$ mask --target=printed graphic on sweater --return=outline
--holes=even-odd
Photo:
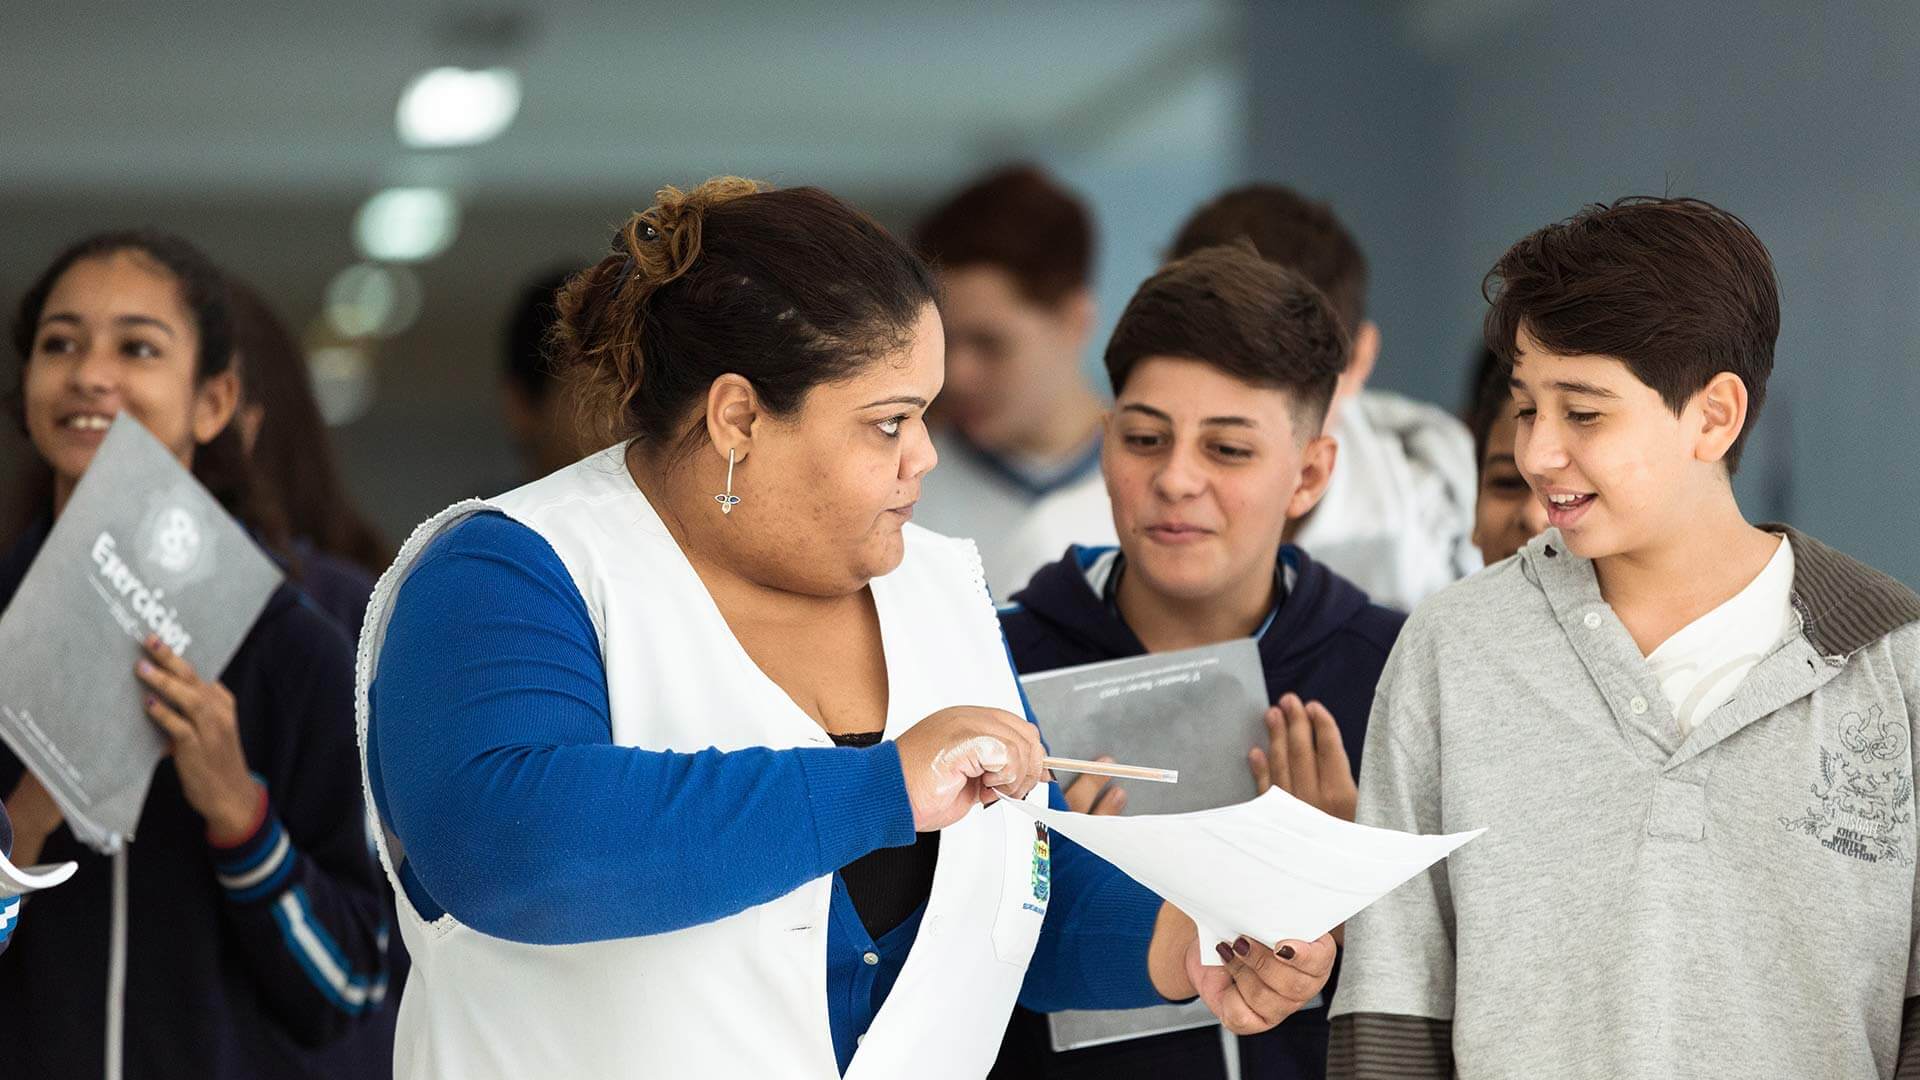
[[[1887,862],[1906,868],[1915,860],[1908,839],[1911,831],[1913,787],[1909,732],[1903,723],[1888,717],[1877,704],[1863,714],[1851,711],[1841,717],[1835,742],[1821,747],[1819,776],[1809,789],[1815,801],[1802,816],[1780,818],[1785,828],[1815,838],[1827,849],[1869,863]]]

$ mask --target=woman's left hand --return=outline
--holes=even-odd
[[[1168,1000],[1177,1001],[1197,995],[1229,1031],[1239,1035],[1257,1034],[1277,1025],[1320,993],[1328,979],[1338,950],[1331,935],[1324,935],[1312,944],[1295,941],[1278,942],[1273,950],[1243,937],[1230,945],[1200,941],[1194,922],[1172,904],[1163,904],[1148,951],[1149,974],[1157,991]],[[1199,950],[1204,947],[1220,950],[1223,966],[1204,966]]]
[[[1268,1031],[1313,999],[1326,985],[1338,950],[1332,935],[1324,935],[1315,942],[1281,942],[1273,951],[1242,936],[1233,945],[1215,944],[1225,964],[1211,967],[1202,965],[1197,941],[1188,951],[1185,968],[1196,993],[1228,1030],[1239,1036]]]
[[[244,840],[257,823],[261,796],[260,785],[250,773],[239,738],[235,698],[220,682],[201,680],[193,666],[152,635],[144,642],[147,655],[136,666],[136,676],[153,691],[146,700],[147,715],[168,738],[186,800],[207,822],[214,842]]]

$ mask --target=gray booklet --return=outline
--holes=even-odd
[[[77,839],[109,854],[133,837],[153,772],[169,745],[143,709],[147,690],[133,675],[146,635],[156,634],[208,680],[221,674],[282,578],[279,569],[177,460],[135,420],[123,413],[116,419],[0,620],[0,738],[48,788]]]
[[[1169,814],[1235,805],[1254,798],[1258,791],[1245,762],[1249,749],[1267,745],[1265,680],[1255,640],[1248,638],[1189,650],[1154,654],[1022,676],[1021,682],[1052,754],[1089,760],[1105,753],[1123,763],[1178,769],[1179,784],[1110,779],[1127,790],[1127,814]],[[1054,1049],[1069,1050],[1219,1023],[1201,1002],[1112,1011],[1066,1011],[1050,1016]]]

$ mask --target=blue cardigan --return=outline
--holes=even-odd
[[[896,745],[657,752],[613,744],[605,669],[586,605],[554,550],[532,530],[497,514],[482,514],[449,529],[425,550],[396,597],[371,697],[369,773],[377,811],[406,844],[401,882],[423,917],[449,912],[483,933],[524,943],[561,944],[665,933],[708,922],[769,901],[821,876],[834,875],[826,978],[833,1039],[842,1070],[897,977],[918,926],[917,914],[875,942],[855,914],[838,871],[876,848],[910,845],[916,839]],[[1147,975],[1145,954],[1161,901],[1111,866],[1056,837],[1051,902],[1021,1000],[1034,1008],[1124,1007],[1161,1002]],[[754,859],[711,860],[712,850],[754,851]]]

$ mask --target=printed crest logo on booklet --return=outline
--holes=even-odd
[[[152,567],[141,567],[159,586],[177,590],[200,582],[210,575],[217,560],[212,539],[213,533],[185,493],[174,487],[149,495],[147,512],[143,515],[136,536],[136,548]]]

